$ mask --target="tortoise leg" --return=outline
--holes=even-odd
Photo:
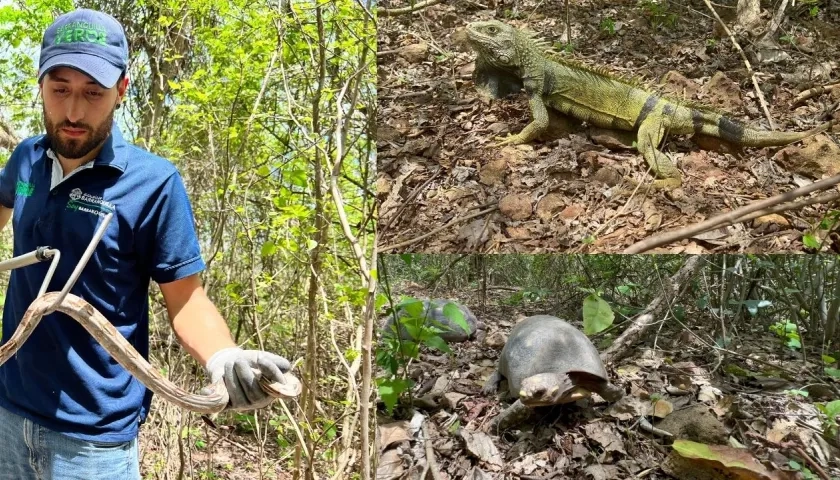
[[[617,386],[609,382],[605,382],[605,383],[597,393],[608,402],[613,402],[617,401],[623,397],[625,392],[624,392],[623,388]]]
[[[488,377],[482,389],[482,395],[491,395],[495,394],[498,390],[499,385],[503,377],[497,369]]]
[[[519,399],[510,406],[499,414],[496,418],[491,421],[490,426],[491,432],[505,430],[522,422],[530,415],[531,409],[527,408]]]

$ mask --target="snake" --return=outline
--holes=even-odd
[[[55,311],[60,311],[80,323],[100,344],[113,358],[145,386],[169,402],[191,411],[206,414],[219,413],[228,407],[229,395],[222,379],[201,390],[202,394],[193,394],[183,389],[164,377],[146,360],[135,349],[97,309],[80,297],[66,292],[60,303],[55,304],[64,292],[48,292],[40,295],[30,304],[12,337],[0,347],[0,366],[17,352],[29,337],[44,316]],[[271,381],[258,370],[251,368],[259,378],[259,384],[262,390],[269,395],[276,398],[290,399],[299,396],[302,390],[301,382],[291,374],[284,374],[282,381]]]

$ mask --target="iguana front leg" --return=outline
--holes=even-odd
[[[548,128],[549,124],[549,117],[547,108],[540,94],[532,94],[529,100],[529,104],[532,116],[532,120],[522,131],[517,134],[506,137],[497,137],[497,140],[502,140],[496,146],[523,144],[530,142],[536,138]]]
[[[644,120],[639,127],[637,135],[637,149],[641,153],[655,175],[658,179],[653,182],[652,188],[668,190],[681,186],[681,173],[665,154],[657,149],[663,137],[666,126],[662,117],[656,118],[652,116]]]

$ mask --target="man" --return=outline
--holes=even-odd
[[[201,287],[198,274],[205,268],[193,224],[192,210],[180,174],[170,162],[125,142],[113,117],[127,89],[128,46],[123,29],[115,19],[100,12],[82,9],[60,16],[45,32],[40,53],[38,77],[46,134],[26,139],[16,149],[0,175],[0,229],[13,218],[14,256],[30,252],[43,245],[59,249],[62,255],[48,292],[59,290],[69,277],[106,213],[115,214],[72,292],[97,308],[144,357],[148,358],[148,298],[150,279],[159,284],[176,337],[189,354],[205,367],[212,383],[223,379],[231,397],[229,408],[240,410],[262,408],[273,400],[260,390],[251,366],[273,381],[283,382],[282,373],[290,369],[289,361],[271,353],[241,349],[234,344],[227,325]],[[78,323],[60,312],[46,315],[19,352],[0,367],[0,479],[140,479],[136,435],[148,412],[152,393],[115,362]],[[3,343],[11,336],[28,306],[36,297],[49,261],[11,271],[3,314]]]

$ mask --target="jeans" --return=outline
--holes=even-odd
[[[103,443],[75,439],[47,429],[14,414],[0,407],[0,480],[140,480],[137,438],[125,443]]]

